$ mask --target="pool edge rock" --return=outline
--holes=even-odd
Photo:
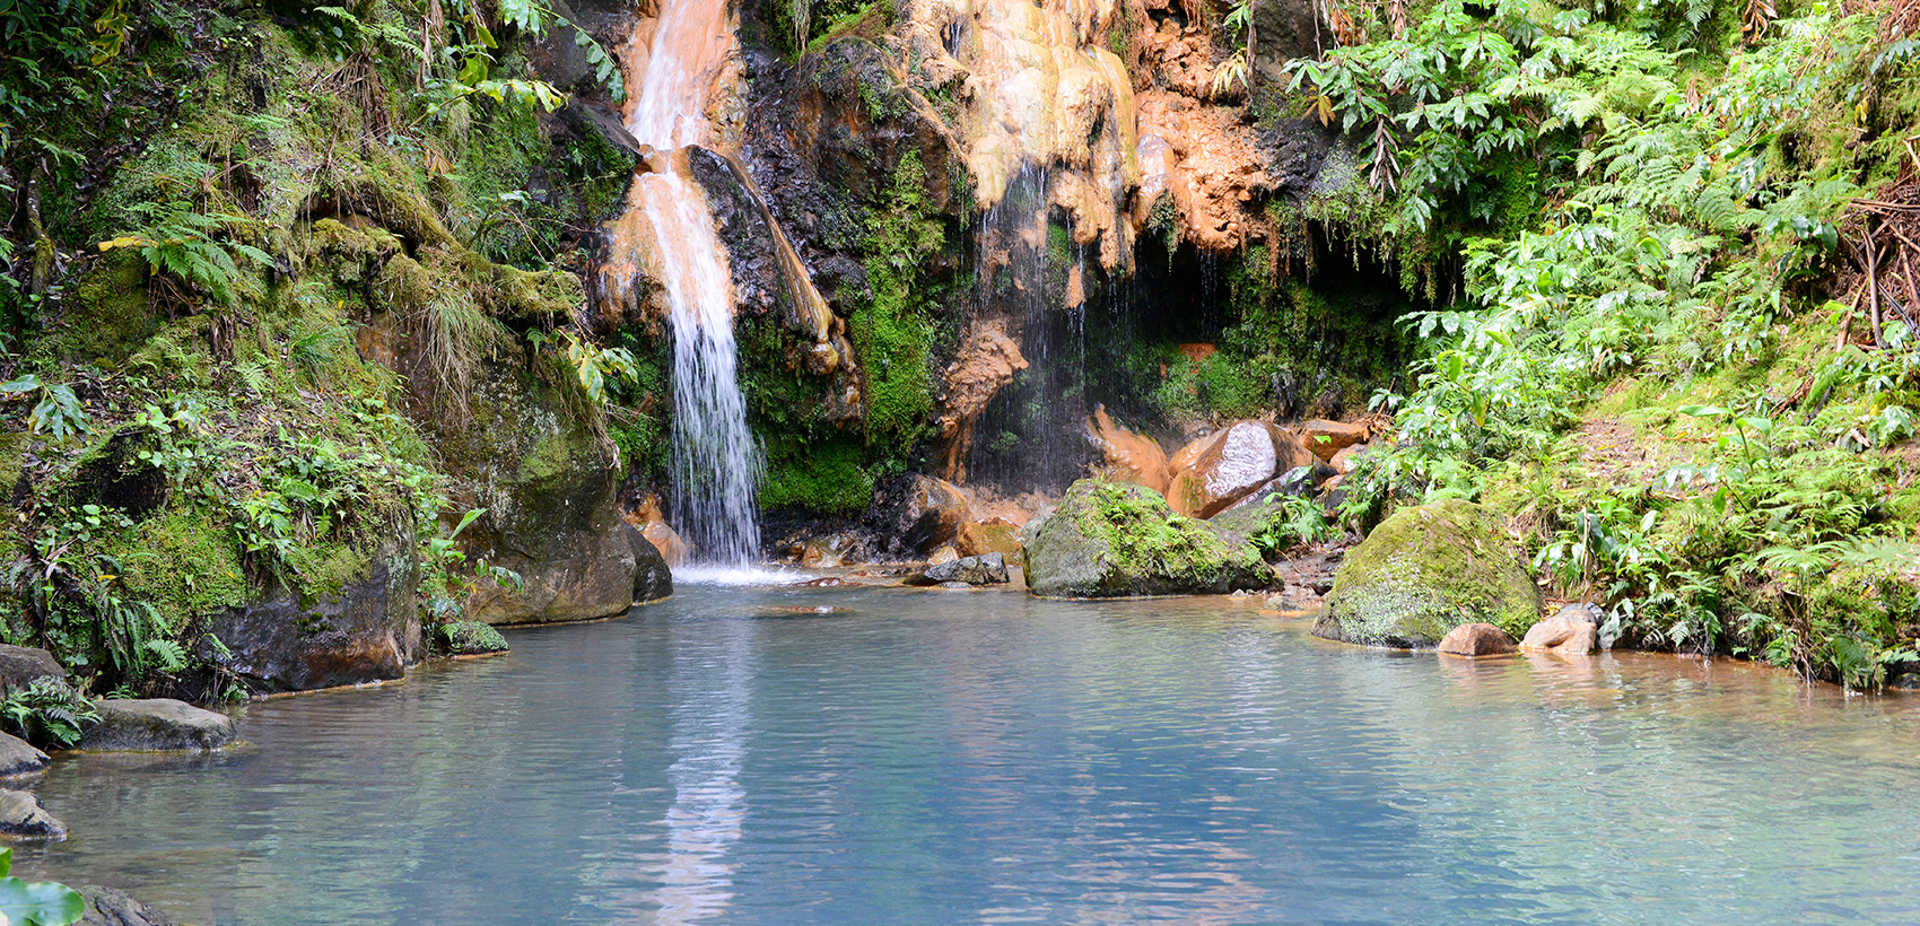
[[[7,841],[60,841],[66,838],[68,831],[65,825],[46,811],[34,794],[23,790],[0,789],[0,839]]]
[[[75,750],[97,752],[141,752],[210,751],[229,745],[237,735],[232,717],[171,699],[109,699],[96,702],[101,721],[88,730],[74,746]]]
[[[1459,499],[1445,499],[1396,511],[1346,556],[1337,573],[1323,613],[1314,624],[1313,635],[1336,641],[1391,648],[1426,649],[1435,647],[1452,629],[1464,623],[1486,622],[1515,637],[1539,618],[1544,601],[1498,514],[1479,505]]]
[[[1051,514],[1029,523],[1024,533],[1026,584],[1033,595],[1055,598],[1099,598],[1216,593],[1267,588],[1274,583],[1274,574],[1251,545],[1235,545],[1200,521],[1176,514],[1161,495],[1138,485],[1085,479],[1073,483]]]
[[[85,903],[85,912],[75,926],[178,926],[177,922],[149,906],[116,889],[94,885],[77,888]]]

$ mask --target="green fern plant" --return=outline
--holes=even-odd
[[[30,742],[68,746],[78,741],[87,729],[99,721],[99,712],[90,699],[63,680],[51,675],[34,679],[24,687],[8,689],[0,702],[0,714],[9,726]]]
[[[189,306],[203,296],[228,307],[238,305],[235,289],[242,277],[241,261],[268,267],[273,263],[272,256],[258,248],[232,239],[232,230],[249,226],[252,221],[242,216],[199,213],[182,201],[138,203],[130,209],[144,220],[138,229],[98,244],[100,252],[131,247],[146,263],[152,276],[175,280],[184,289],[177,294],[177,300]]]

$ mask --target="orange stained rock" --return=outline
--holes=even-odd
[[[948,441],[944,477],[956,482],[965,481],[964,459],[971,442],[973,427],[996,393],[1011,382],[1016,372],[1027,369],[1028,363],[1017,343],[1008,335],[1004,319],[979,319],[971,325],[958,356],[944,371],[946,397],[938,423],[942,437]]]
[[[1096,405],[1094,412],[1086,423],[1089,440],[1101,450],[1107,475],[1113,479],[1137,484],[1163,494],[1167,492],[1171,475],[1168,458],[1163,448],[1153,438],[1133,432],[1114,423],[1103,405]]]

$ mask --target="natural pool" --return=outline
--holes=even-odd
[[[620,621],[514,632],[509,657],[421,668],[404,685],[254,703],[242,721],[249,749],[195,760],[64,759],[36,789],[75,836],[43,850],[16,850],[23,874],[115,886],[196,923],[1041,922],[1827,922],[1920,921],[1920,700],[1851,698],[1761,668],[1632,654],[1576,662],[1515,658],[1486,662],[1386,654],[1311,639],[1305,624],[1222,599],[1044,603],[1015,592],[691,588]]]

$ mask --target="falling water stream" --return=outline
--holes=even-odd
[[[704,110],[715,76],[724,65],[733,41],[725,0],[663,0],[628,126],[636,141],[672,155],[637,179],[637,198],[649,228],[663,279],[673,343],[672,519],[698,560],[722,566],[744,566],[758,555],[759,537],[755,504],[760,467],[759,449],[747,424],[745,403],[738,384],[732,285],[726,257],[701,188],[688,177],[683,147],[706,143],[711,132]]]

